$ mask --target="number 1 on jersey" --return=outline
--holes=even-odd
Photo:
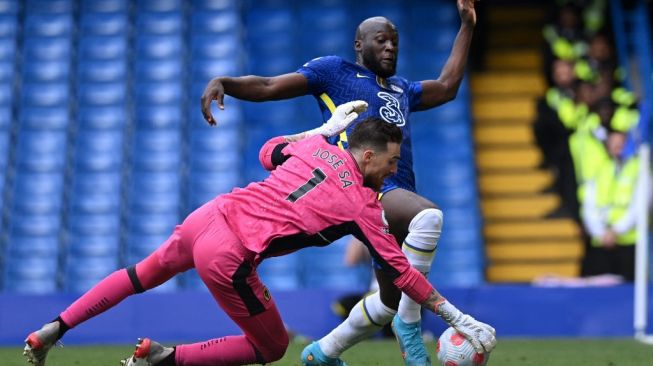
[[[293,203],[302,197],[315,187],[326,179],[326,175],[320,168],[316,168],[312,171],[313,177],[304,184],[298,188],[294,191],[290,193],[286,199],[287,200]]]

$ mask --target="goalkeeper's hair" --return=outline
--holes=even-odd
[[[404,138],[401,129],[395,124],[389,123],[378,117],[370,117],[363,120],[356,125],[348,138],[349,149],[357,149],[372,148],[378,151],[387,151],[387,143],[391,142],[400,144]]]

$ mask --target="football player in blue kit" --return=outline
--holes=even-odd
[[[357,28],[354,43],[356,62],[352,63],[337,56],[326,56],[309,61],[295,72],[272,77],[250,76],[233,77],[221,76],[211,80],[203,93],[201,102],[203,115],[210,125],[218,123],[211,113],[211,104],[214,99],[220,109],[224,109],[223,99],[225,94],[247,101],[265,101],[287,99],[312,93],[319,104],[326,122],[337,105],[353,100],[365,100],[370,106],[361,116],[361,120],[371,116],[379,116],[387,122],[399,125],[404,135],[398,172],[386,180],[380,198],[391,230],[412,265],[426,275],[430,270],[443,224],[443,212],[433,203],[416,193],[412,159],[409,118],[410,112],[430,109],[454,99],[463,78],[476,19],[474,0],[456,0],[461,24],[450,55],[438,78],[419,81],[410,81],[395,75],[399,46],[399,35],[393,23],[384,17],[375,17],[364,20]],[[352,309],[347,319],[322,339],[307,346],[302,353],[302,365],[343,365],[340,354],[358,342],[372,335],[384,325],[391,322],[407,366],[430,366],[431,362],[421,336],[421,323],[420,306],[398,290],[382,272],[376,270],[379,291],[366,297]],[[347,144],[347,130],[330,142],[345,148]]]

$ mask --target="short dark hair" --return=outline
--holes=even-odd
[[[387,151],[387,143],[391,142],[400,144],[403,140],[403,135],[401,129],[395,124],[389,123],[378,117],[369,117],[359,122],[348,136],[349,149],[358,149],[366,147],[371,147],[379,151]]]

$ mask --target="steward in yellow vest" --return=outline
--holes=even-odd
[[[609,154],[609,158],[604,160],[599,166],[594,177],[585,182],[585,194],[582,206],[582,218],[585,229],[591,235],[591,246],[587,252],[585,274],[594,275],[609,273],[621,275],[628,281],[632,281],[634,277],[634,245],[636,241],[636,204],[641,200],[647,200],[647,197],[639,197],[642,191],[638,187],[641,183],[639,176],[640,161],[636,155],[623,159],[622,154],[626,138],[626,132],[611,130],[608,135],[606,143],[606,149]]]

